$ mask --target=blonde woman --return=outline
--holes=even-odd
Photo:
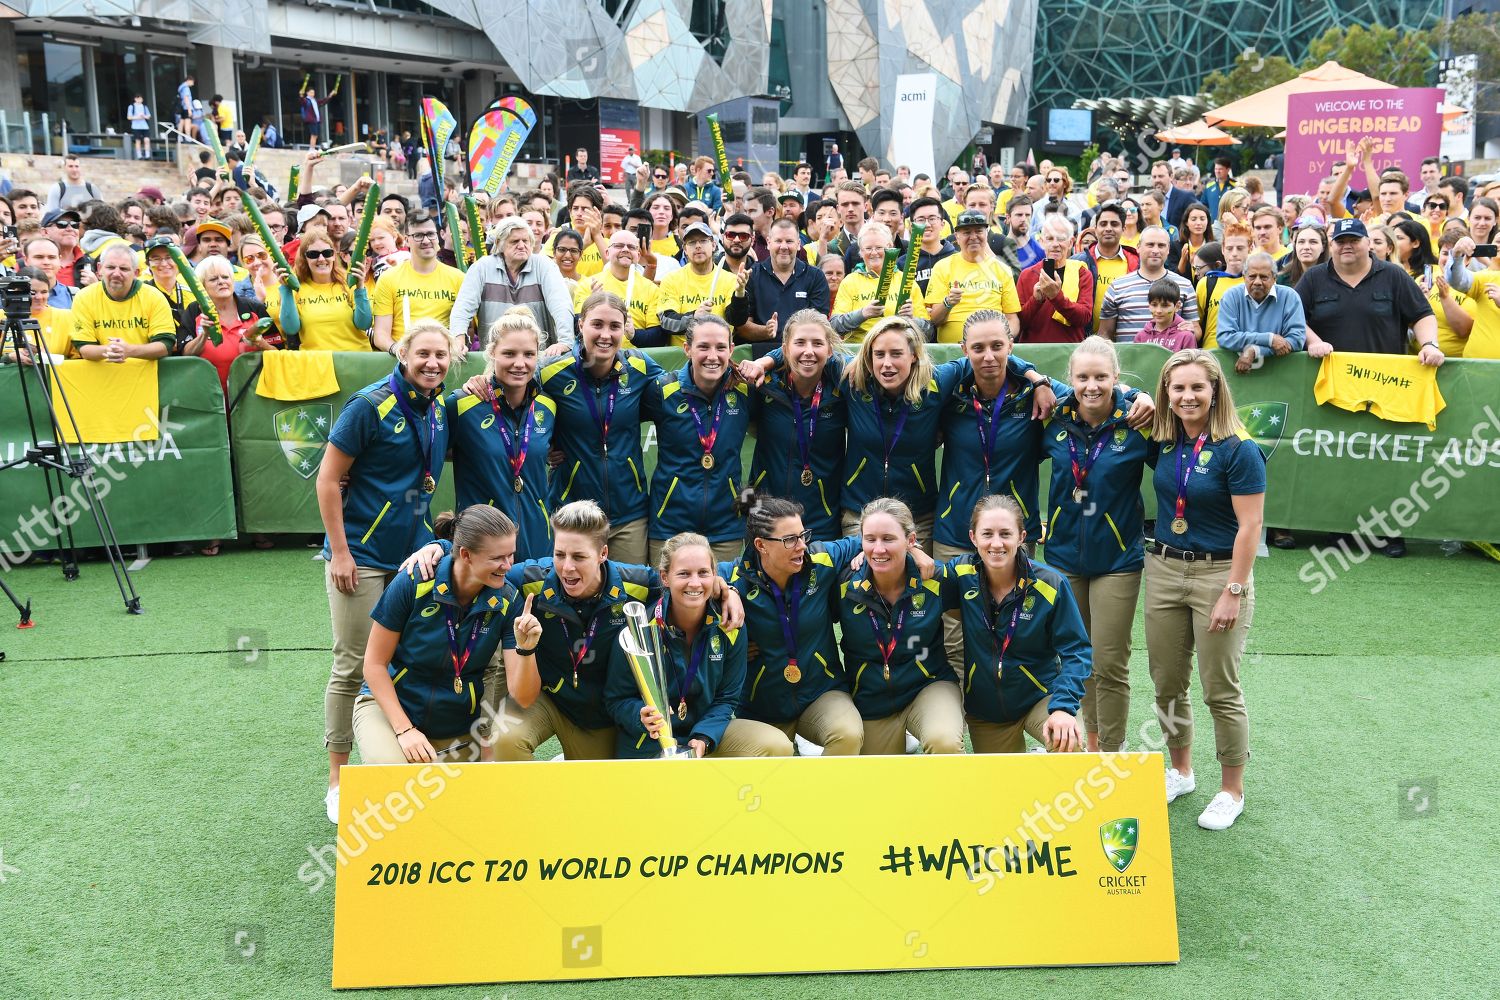
[[[1262,528],[1266,485],[1264,457],[1240,421],[1217,358],[1207,350],[1179,350],[1163,365],[1155,397],[1164,403],[1157,411],[1152,433],[1157,445],[1153,482],[1157,503],[1156,539],[1146,562],[1145,629],[1158,718],[1167,740],[1171,762],[1166,778],[1168,803],[1196,789],[1192,760],[1193,723],[1189,687],[1195,654],[1204,697],[1213,718],[1217,758],[1221,768],[1221,788],[1197,820],[1204,829],[1223,830],[1231,826],[1244,809],[1243,771],[1250,752],[1248,718],[1239,678],[1240,661],[1254,613],[1253,566]]]
[[[459,509],[486,504],[502,511],[519,527],[516,557],[523,561],[552,554],[549,503],[548,455],[556,422],[556,404],[536,383],[541,335],[529,308],[515,305],[487,331],[483,378],[492,398],[488,401],[465,386],[453,392],[447,399],[453,422],[452,439],[456,503]]]

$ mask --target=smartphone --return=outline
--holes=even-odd
[[[1043,260],[1043,269],[1049,278],[1055,278],[1057,273],[1055,264],[1049,257]]]
[[[1493,258],[1500,254],[1496,244],[1482,244],[1476,246],[1472,254],[1473,257],[1480,258]]]
[[[639,223],[633,227],[633,231],[640,241],[642,246],[649,246],[651,238],[651,226],[647,223]]]
[[[7,239],[16,239],[18,234],[17,226],[11,225],[7,225],[0,229],[0,235]]]

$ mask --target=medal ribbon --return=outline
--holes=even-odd
[[[804,429],[802,402],[799,395],[789,378],[788,383],[794,414],[798,445],[803,471],[810,472],[810,454],[824,385],[820,379],[811,397],[807,422]]]
[[[596,635],[602,615],[596,612],[591,618],[587,629],[576,651],[566,620],[559,616],[559,621],[562,626],[565,638],[569,646],[569,655],[572,661],[573,675],[573,686],[577,688],[580,667],[587,656]]]
[[[705,623],[690,651],[688,667],[683,677],[679,690],[679,719],[685,719],[687,703],[686,696],[690,691],[692,683],[701,667],[708,648],[711,625]],[[657,627],[665,634],[671,634],[665,621],[664,612],[666,597],[658,601],[654,610],[654,620]],[[665,691],[663,697],[669,697]]]
[[[892,626],[888,639],[884,640],[880,638],[881,628],[878,620],[873,610],[867,607],[866,612],[871,622],[873,630],[876,636],[876,644],[880,651],[884,671],[888,674],[893,657],[899,642],[900,635],[903,629],[907,608],[903,607]]]
[[[458,636],[461,619],[450,606],[444,605],[445,620],[447,628],[448,644],[456,681],[461,681],[461,675],[480,639],[488,630],[487,626],[477,627],[472,630],[461,654]]]
[[[1182,462],[1184,441],[1179,440],[1175,457],[1175,476],[1178,486],[1175,504],[1175,518],[1184,518],[1186,506],[1186,488],[1193,466],[1207,439],[1207,430],[1197,437],[1192,452],[1192,460],[1185,470]]]
[[[988,421],[984,415],[984,409],[976,387],[971,402],[976,419],[985,471],[986,485],[990,478],[990,463],[995,447],[1007,397],[1007,383],[1002,381],[1000,392],[992,404]]]
[[[1012,613],[1003,637],[998,644],[999,655],[997,662],[997,676],[1003,669],[1003,663],[1005,655],[1017,629],[1018,622],[1024,599],[1026,589],[1024,582],[1016,596]],[[998,613],[992,621],[992,628],[998,624]]]
[[[414,439],[423,468],[424,478],[433,478],[431,455],[437,427],[436,413],[437,401],[435,397],[430,399],[427,413],[428,439],[425,446],[417,427],[420,421],[414,409],[406,399],[406,391],[396,373],[392,372],[388,384],[403,415],[411,425]]]
[[[502,401],[499,395],[491,403],[496,418],[495,425],[500,434],[514,478],[521,478],[523,468],[527,459],[535,406],[535,395],[531,394],[531,399],[520,418],[518,449],[515,444],[508,425],[508,420],[502,409]]]
[[[723,414],[723,394],[721,390],[714,400],[712,421],[708,431],[705,435],[703,418],[699,414],[691,399],[687,399],[689,412],[693,419],[697,429],[697,436],[705,456],[711,454],[717,437],[719,427]]]
[[[779,621],[787,649],[788,665],[795,667],[798,662],[797,638],[800,609],[800,600],[804,589],[802,578],[794,576],[789,582],[787,590],[784,592],[768,579],[766,583],[777,609]]]
[[[888,473],[891,458],[910,412],[909,407],[903,402],[900,406],[900,412],[894,430],[890,435],[886,436],[885,408],[881,406],[879,413],[882,434],[884,441],[884,465]]]
[[[1085,482],[1103,447],[1108,438],[1105,428],[1101,428],[1096,442],[1091,449],[1087,449],[1084,455],[1084,462],[1080,464],[1080,457],[1074,437],[1071,433],[1066,437],[1070,456],[1071,471],[1077,488],[1084,489]]]
[[[579,382],[583,389],[582,395],[593,421],[600,429],[603,450],[607,453],[609,432],[619,388],[618,375],[610,375],[602,420],[594,393],[581,357],[575,364]]]

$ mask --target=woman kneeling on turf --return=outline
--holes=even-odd
[[[363,764],[431,763],[444,754],[456,761],[492,756],[470,733],[480,715],[487,664],[503,648],[507,677],[516,677],[533,658],[542,630],[528,597],[522,607],[517,591],[505,580],[515,555],[517,527],[506,515],[488,506],[478,505],[437,517],[434,532],[454,543],[454,551],[440,560],[431,580],[419,581],[415,572],[400,573],[387,587],[371,616],[374,621],[365,651],[365,683],[354,705],[353,728]]]
[[[792,747],[782,733],[765,723],[733,718],[745,683],[747,639],[744,629],[727,627],[710,597],[721,588],[710,543],[701,534],[681,533],[663,543],[658,570],[667,591],[653,607],[651,627],[657,630],[668,663],[665,697],[675,740],[697,757],[790,756]],[[660,746],[656,741],[664,723],[662,710],[644,705],[627,655],[617,642],[612,644],[605,702],[618,727],[616,755],[622,758],[660,756]]]
[[[1026,555],[1025,518],[1018,503],[1010,496],[994,495],[982,499],[973,509],[969,538],[975,552],[941,565],[945,605],[962,619],[965,659],[960,672],[970,733],[976,753],[1017,753],[1024,750],[1023,730],[1052,752],[1072,752],[1081,749],[1082,734],[1076,716],[1091,662],[1091,646],[1070,587],[1064,575]]]

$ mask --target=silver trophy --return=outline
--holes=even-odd
[[[672,731],[671,721],[672,715],[668,699],[669,686],[668,661],[661,644],[661,636],[645,606],[639,602],[630,602],[623,607],[625,626],[618,636],[619,645],[627,655],[638,689],[646,705],[659,710],[663,721],[657,740],[661,747],[663,758],[690,756],[690,752],[678,746]]]

